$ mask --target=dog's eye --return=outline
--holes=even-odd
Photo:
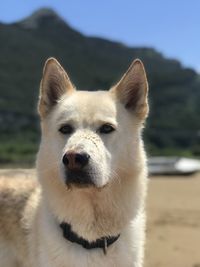
[[[98,133],[107,134],[108,134],[114,131],[115,131],[115,129],[112,125],[108,124],[105,124],[101,126],[98,131],[100,132]]]
[[[73,131],[74,130],[72,126],[70,125],[66,125],[62,126],[59,130],[62,134],[71,134]]]

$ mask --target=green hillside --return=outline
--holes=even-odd
[[[200,77],[194,70],[185,68],[176,60],[167,59],[161,54],[151,48],[133,48],[114,42],[99,38],[87,37],[73,29],[53,11],[49,9],[43,9],[37,11],[29,17],[19,22],[12,24],[6,24],[0,23],[0,138],[0,164],[15,163],[33,163],[39,139],[39,129],[36,108],[38,89],[44,62],[50,56],[56,57],[67,70],[76,86],[82,90],[108,89],[112,84],[118,80],[134,58],[139,58],[143,60],[147,70],[150,86],[150,101],[151,111],[145,132],[146,143],[150,154],[164,154],[175,153],[200,155],[199,137],[200,133],[200,122],[199,118],[200,110]]]

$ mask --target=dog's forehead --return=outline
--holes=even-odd
[[[114,119],[116,116],[116,107],[115,102],[110,93],[106,91],[96,91],[92,92],[84,91],[77,91],[71,95],[64,98],[62,100],[59,106],[59,117],[63,117],[71,119],[76,119],[80,120],[80,118],[84,119],[93,120],[106,120],[107,118]]]

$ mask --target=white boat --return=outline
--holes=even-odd
[[[200,160],[182,157],[152,157],[148,159],[148,163],[149,173],[153,175],[165,174],[166,175],[187,175],[195,173],[199,171],[200,171]]]

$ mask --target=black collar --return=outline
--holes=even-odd
[[[112,244],[119,238],[120,234],[116,236],[103,237],[96,240],[97,241],[90,242],[86,240],[81,237],[79,237],[76,233],[72,231],[71,226],[70,224],[66,223],[61,223],[60,226],[63,232],[63,237],[70,241],[71,242],[76,243],[80,245],[86,249],[102,248],[104,252],[105,255],[107,251],[107,247],[108,247]]]

